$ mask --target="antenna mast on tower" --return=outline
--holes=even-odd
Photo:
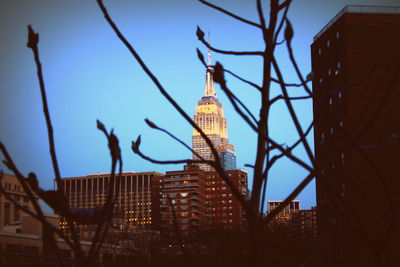
[[[208,67],[212,66],[211,65],[211,57],[210,42],[210,33],[208,30],[208,54],[207,59]]]

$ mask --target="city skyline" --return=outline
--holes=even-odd
[[[158,159],[172,159],[191,158],[191,153],[167,137],[148,128],[143,120],[147,118],[173,132],[190,144],[192,129],[161,96],[107,26],[94,0],[86,2],[53,3],[49,1],[23,2],[2,1],[0,5],[2,14],[0,24],[3,39],[0,52],[3,59],[0,68],[0,120],[3,126],[0,135],[0,139],[7,147],[16,163],[24,173],[36,172],[43,187],[49,189],[54,183],[48,151],[47,138],[40,100],[37,77],[31,52],[26,47],[27,25],[31,24],[41,37],[39,45],[50,109],[55,131],[56,150],[60,163],[62,176],[67,177],[85,175],[98,172],[110,172],[110,161],[106,141],[96,127],[96,119],[103,121],[108,128],[113,127],[119,139],[123,153],[124,171],[156,171],[179,170],[181,166],[164,166],[148,164],[130,151],[130,142],[142,133],[142,151]],[[190,116],[194,114],[193,106],[201,95],[204,82],[203,68],[196,56],[196,46],[205,54],[206,48],[198,42],[194,32],[197,24],[205,30],[211,30],[214,46],[228,49],[249,50],[260,45],[261,36],[258,32],[204,6],[195,1],[173,1],[171,5],[157,1],[150,5],[106,2],[110,13],[153,71]],[[289,14],[295,29],[294,41],[296,57],[299,61],[304,75],[311,71],[310,45],[314,36],[347,4],[368,4],[395,5],[396,1],[336,1],[328,5],[309,0],[303,5],[295,0]],[[226,97],[218,89],[230,126],[230,137],[238,155],[238,169],[253,162],[255,153],[254,134],[243,126],[243,121],[235,114]],[[267,199],[283,199],[303,177],[302,170],[285,161],[273,169]],[[259,62],[253,58],[233,58],[214,54],[214,59],[220,61],[227,68],[255,82],[260,81]],[[287,119],[279,106],[272,116],[273,134],[279,141],[289,142],[297,138],[292,130],[281,126],[280,121]],[[252,110],[257,115],[256,92],[229,77],[228,83],[243,99],[253,103]],[[255,5],[233,1],[224,6],[250,19],[257,20]],[[298,197],[306,208],[315,205],[315,186],[310,186]],[[297,106],[304,114],[303,128],[312,117],[311,100]],[[314,18],[304,14],[309,11],[320,11]],[[286,71],[291,78],[293,70]],[[284,49],[277,54],[286,54]],[[248,180],[251,187],[251,173]],[[282,57],[283,64],[288,61]],[[0,169],[7,170],[2,164]],[[295,152],[301,155],[303,150]],[[235,128],[242,131],[234,132]]]

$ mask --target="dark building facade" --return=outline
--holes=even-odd
[[[399,153],[400,115],[400,7],[388,7],[346,6],[322,31],[315,36],[311,47],[312,57],[314,104],[314,133],[317,174],[316,186],[317,192],[318,234],[321,245],[320,252],[321,266],[394,266],[398,265],[397,252],[399,251],[400,227],[400,175]]]

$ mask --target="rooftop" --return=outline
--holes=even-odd
[[[348,13],[369,14],[400,14],[400,7],[390,6],[375,6],[355,5],[346,5],[321,31],[316,35],[315,35],[313,39],[314,41],[320,37],[325,31],[341,17],[345,14]]]

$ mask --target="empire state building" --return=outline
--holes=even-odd
[[[216,149],[225,170],[236,169],[236,154],[234,151],[234,146],[228,142],[228,136],[227,121],[224,115],[224,111],[220,102],[219,102],[215,91],[213,77],[213,68],[211,65],[211,54],[208,50],[208,65],[206,69],[206,82],[203,97],[198,102],[194,118],[195,123],[199,126],[212,142]],[[203,139],[198,131],[194,129],[192,140],[192,149],[203,158],[206,160],[212,160],[213,156],[209,147],[205,140]],[[214,169],[206,164],[198,164],[199,168],[208,171],[212,171]],[[193,159],[197,160],[199,159],[193,152]]]

